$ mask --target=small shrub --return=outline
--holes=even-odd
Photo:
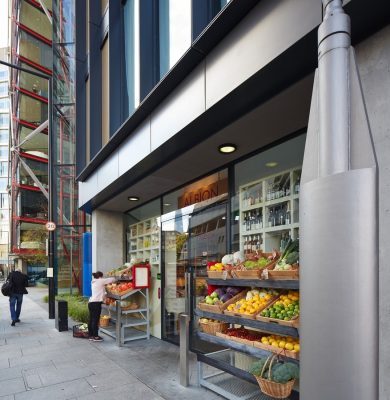
[[[66,294],[63,294],[56,296],[56,299],[68,301],[68,313],[71,318],[77,322],[88,323],[89,318],[88,303],[88,299],[81,297],[83,296]]]
[[[42,300],[44,303],[48,303],[49,299],[49,296],[47,295],[45,295]]]

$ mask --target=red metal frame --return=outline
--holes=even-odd
[[[20,61],[25,63],[49,75],[52,75],[52,70],[40,65],[33,61],[19,54],[16,54],[16,56]]]
[[[40,188],[34,186],[22,184],[16,183],[15,182],[14,186],[20,189],[32,191],[39,192],[41,192]]]
[[[52,41],[48,39],[42,35],[36,32],[30,28],[23,24],[18,21],[14,21],[15,24],[22,30],[33,36],[37,39],[46,44],[52,47]]]
[[[40,224],[45,225],[48,220],[37,218],[28,217],[22,216],[13,216],[13,220],[23,222],[33,223],[36,224]]]
[[[34,130],[37,128],[38,128],[39,125],[31,123],[27,121],[19,119],[14,116],[13,119],[19,123],[19,124],[31,129]],[[47,135],[48,133],[47,127],[40,132]]]
[[[43,158],[38,156],[23,152],[21,152],[19,153],[21,157],[44,163],[48,164],[48,159]]]
[[[20,92],[21,93],[25,95],[40,101],[45,103],[48,104],[48,99],[35,93],[23,88],[17,87],[19,86],[14,85],[14,88]]]

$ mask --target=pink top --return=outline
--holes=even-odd
[[[91,286],[92,284],[92,294],[89,300],[89,302],[102,302],[106,291],[105,290],[105,285],[111,283],[115,281],[115,278],[100,278],[96,279],[92,279]]]

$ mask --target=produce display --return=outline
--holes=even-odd
[[[208,262],[207,265],[207,269],[210,271],[221,271],[225,270],[225,268],[223,264],[218,262]]]
[[[289,291],[287,295],[281,295],[279,299],[271,306],[262,311],[260,314],[263,317],[289,321],[298,317],[299,315],[299,291]]]
[[[120,282],[118,283],[114,283],[106,285],[106,290],[107,292],[112,294],[121,296],[127,293],[133,289],[133,284],[130,282]]]
[[[257,341],[261,340],[262,334],[261,332],[257,332],[252,330],[248,330],[242,326],[239,328],[230,328],[224,333],[227,335],[233,338],[245,339],[251,341]]]
[[[131,265],[130,263],[125,263],[125,264],[117,268],[108,271],[106,275],[114,277],[114,276],[121,277],[128,277],[130,278],[132,274],[130,269]]]
[[[297,264],[299,260],[299,239],[293,240],[289,239],[287,244],[275,267],[275,271],[285,271],[292,270],[298,267]]]
[[[291,351],[296,353],[300,351],[300,347],[299,340],[298,338],[288,337],[276,335],[264,335],[259,339],[262,344],[274,347],[276,349],[283,349]]]
[[[288,382],[299,378],[299,367],[295,363],[287,362],[276,361],[272,364],[271,375],[271,380],[275,382],[284,384]],[[268,378],[268,371],[270,363],[266,364],[267,360],[266,358],[262,358],[253,363],[249,371],[250,373],[258,377],[264,376]]]
[[[204,298],[204,302],[209,305],[213,305],[222,304],[226,302],[232,298],[239,293],[242,289],[237,287],[231,287],[227,286],[229,287],[220,287],[218,288],[213,292],[209,295]]]
[[[215,319],[205,318],[201,318],[200,317],[199,322],[204,323],[220,323],[221,321]]]
[[[271,289],[262,289],[258,290],[254,289],[250,290],[246,293],[246,297],[232,304],[227,307],[227,311],[245,315],[249,315],[251,316],[256,314],[260,311],[272,300],[279,295],[278,291]]]

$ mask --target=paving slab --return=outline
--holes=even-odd
[[[45,399],[66,400],[70,398],[90,393],[94,393],[93,388],[83,379],[79,379],[73,381],[44,387],[15,394],[15,400],[41,400]]]
[[[133,383],[131,384],[125,385],[107,390],[103,390],[96,393],[78,397],[77,400],[105,400],[109,399],[122,400],[133,400],[137,399],[148,400],[163,400],[165,399],[152,390],[146,387],[141,383]]]
[[[31,288],[23,303],[22,312],[22,322],[14,327],[10,326],[7,298],[0,298],[0,341],[0,400],[110,400],[134,399],[149,400],[198,400],[202,398],[209,400],[221,399],[217,395],[196,386],[196,365],[195,358],[191,356],[191,387],[185,388],[179,385],[179,347],[154,338],[127,343],[124,347],[118,347],[113,339],[103,335],[105,340],[99,343],[73,338],[71,330],[59,333],[54,326],[54,321],[48,319],[47,307],[42,307],[40,300],[46,292],[40,289]]]
[[[16,378],[14,379],[9,379],[5,381],[2,382],[0,386],[0,396],[3,396],[17,393],[24,392],[26,389],[23,378]]]

